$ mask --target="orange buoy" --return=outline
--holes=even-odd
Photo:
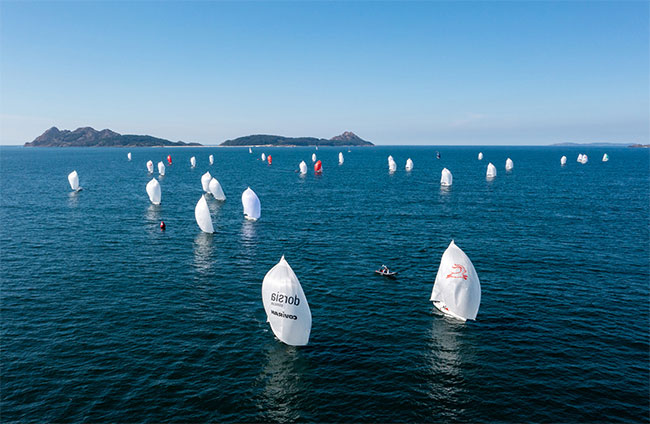
[[[268,155],[267,160],[269,165],[273,164],[272,163],[272,156],[270,155]]]
[[[162,222],[161,220],[160,227],[160,228],[163,232],[166,228],[166,225],[163,220]]]
[[[171,155],[169,155],[167,156],[167,160],[170,166],[171,164],[172,166],[172,160]]]
[[[315,163],[314,168],[314,172],[317,173],[321,173],[322,171],[322,165],[321,160],[319,160]]]

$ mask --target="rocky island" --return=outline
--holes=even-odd
[[[328,139],[324,139],[312,137],[288,137],[273,135],[252,135],[241,137],[221,143],[221,146],[374,146],[373,143],[363,140],[354,133],[346,131],[342,134]]]
[[[175,146],[202,146],[198,143],[185,143],[180,141],[174,142],[167,140],[146,135],[122,135],[108,129],[98,131],[90,127],[79,128],[73,131],[65,130],[60,130],[53,126],[31,142],[25,143],[24,147],[153,147],[164,146],[168,147]]]

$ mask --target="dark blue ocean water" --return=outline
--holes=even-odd
[[[126,149],[0,148],[1,336],[1,421],[73,422],[142,421],[337,421],[632,422],[649,420],[650,163],[648,150],[623,148],[491,147],[379,147],[344,150],[345,164],[337,166],[338,149],[322,148],[316,152],[324,167],[322,176],[312,175],[311,148],[256,148],[252,156],[243,148],[132,149],[133,161],[126,161]],[[277,342],[266,322],[260,293],[263,276],[284,254],[300,280],[314,315],[310,344],[299,349]],[[428,300],[441,255],[453,238],[472,260],[482,283],[482,304],[476,321],[462,324],[439,315]],[[210,199],[216,235],[201,234],[194,220],[194,207],[202,192],[199,178],[207,169],[220,180],[228,199],[221,205]],[[162,205],[153,207],[146,196],[146,160],[162,161],[169,153],[175,162],[161,179]],[[243,220],[240,195],[250,185],[262,201],[262,218],[255,223]],[[384,263],[400,272],[397,282],[373,276],[372,271]],[[455,178],[451,190],[440,190],[441,168],[449,167]],[[66,177],[75,168],[84,191],[72,195]],[[489,160],[497,166],[498,177],[489,183],[484,176]],[[309,163],[310,173],[304,179],[295,172],[301,159]],[[389,153],[398,161],[398,171],[390,175],[386,166]],[[257,160],[262,151],[273,156],[272,167]],[[505,173],[504,164],[507,156],[514,160],[514,172]],[[575,163],[579,152],[589,154],[589,164]],[[416,163],[412,173],[403,171],[408,156]],[[188,166],[191,155],[198,157],[196,170]],[[569,157],[565,168],[558,164],[563,153]],[[608,164],[599,161],[605,151],[611,156]],[[215,165],[208,166],[208,154],[215,154]],[[157,226],[162,219],[168,224],[164,233]]]

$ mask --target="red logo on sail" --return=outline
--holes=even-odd
[[[461,278],[465,280],[467,280],[468,279],[467,272],[466,268],[463,266],[458,264],[454,264],[452,267],[452,272],[446,276],[447,280],[449,278]]]

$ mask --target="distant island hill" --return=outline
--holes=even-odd
[[[89,127],[79,128],[73,131],[67,130],[60,130],[53,126],[31,142],[24,143],[24,147],[168,147],[203,146],[199,143],[188,143],[180,141],[174,142],[168,140],[147,135],[123,135],[108,129],[99,131]],[[272,135],[252,135],[225,141],[220,146],[364,146],[373,146],[374,144],[364,140],[352,133],[347,131],[340,135],[327,140],[311,137],[299,137],[295,138]]]

